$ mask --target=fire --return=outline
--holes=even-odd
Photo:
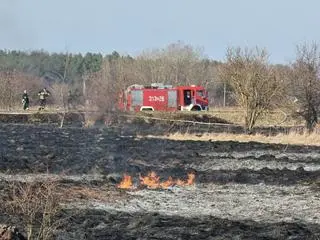
[[[171,176],[167,179],[169,180],[163,181],[165,182],[160,183],[161,188],[162,188],[166,189],[175,185],[175,181],[173,180]]]
[[[132,178],[130,175],[124,174],[122,181],[116,186],[119,188],[125,189],[129,189],[133,187]]]
[[[162,182],[160,181],[160,177],[153,171],[152,171],[147,174],[147,176],[143,176],[139,175],[140,183],[141,185],[146,186],[151,189],[168,189],[169,187],[176,186],[184,186],[193,185],[195,181],[195,174],[193,173],[188,173],[188,177],[186,181],[179,179],[175,180],[170,176],[167,180]],[[129,189],[133,189],[132,178],[130,175],[125,174],[121,182],[118,186],[118,188]]]
[[[139,177],[141,185],[145,185],[149,187],[150,188],[155,189],[160,187],[160,177],[158,177],[156,173],[152,171],[152,172],[149,173],[146,177],[142,177],[141,174]]]
[[[195,174],[191,173],[188,173],[188,177],[186,181],[185,181],[178,179],[176,183],[176,185],[180,186],[184,186],[193,185],[195,180]]]
[[[185,185],[193,185],[195,181],[195,174],[193,173],[188,173],[188,175],[187,184]]]

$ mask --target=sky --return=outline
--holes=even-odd
[[[97,52],[108,54],[113,51],[134,56],[138,55],[144,50],[159,48],[164,48],[168,45],[180,41],[198,48],[202,48],[206,56],[212,59],[220,61],[224,60],[227,47],[255,47],[266,48],[270,55],[270,61],[274,63],[288,63],[294,59],[297,44],[301,44],[320,40],[320,21],[319,14],[320,0],[174,0],[13,0],[0,0],[0,49],[19,50],[43,50],[51,52],[72,52],[76,53]]]

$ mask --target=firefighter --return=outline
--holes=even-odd
[[[50,92],[45,88],[43,88],[40,92],[39,90],[38,97],[39,95],[40,105],[39,110],[44,110],[44,109],[46,105],[46,100],[49,95],[50,97]]]
[[[186,91],[185,96],[185,105],[190,105],[192,102],[191,96],[191,92],[190,91]]]
[[[24,110],[29,110],[29,98],[27,92],[27,90],[24,90],[24,92],[22,96],[23,111]]]

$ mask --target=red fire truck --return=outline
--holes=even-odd
[[[206,90],[201,86],[192,85],[188,86],[178,86],[174,87],[171,85],[167,85],[156,83],[154,83],[148,86],[135,84],[130,86],[124,91],[120,94],[119,101],[119,109],[127,111],[195,111],[199,111],[208,110],[208,96]]]

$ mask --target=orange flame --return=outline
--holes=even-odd
[[[153,171],[151,171],[144,177],[140,175],[139,174],[140,184],[146,186],[151,189],[168,189],[168,188],[176,185],[179,186],[186,186],[194,184],[195,180],[195,174],[191,173],[188,173],[188,177],[186,181],[179,179],[175,180],[174,181],[172,177],[169,177],[166,181],[162,182],[160,182],[160,177]],[[129,175],[125,174],[122,180],[119,185],[116,186],[119,188],[128,189],[132,189],[133,187],[132,181],[132,177]]]
[[[188,177],[186,185],[193,185],[195,181],[195,174],[193,173],[188,173]]]
[[[165,182],[160,183],[161,188],[162,188],[166,189],[175,185],[175,181],[173,180],[171,176],[167,179],[169,180],[163,181]]]
[[[121,180],[120,184],[117,185],[118,188],[127,189],[131,189],[133,186],[132,181],[132,177],[130,175],[124,174],[122,181]]]
[[[195,174],[193,173],[188,173],[188,177],[186,181],[179,179],[176,181],[176,185],[180,186],[184,186],[193,185],[195,180]]]
[[[160,177],[158,177],[156,173],[152,171],[152,172],[149,173],[146,177],[142,177],[141,174],[139,177],[141,185],[145,185],[149,187],[150,188],[154,189],[159,188],[160,184],[160,180],[159,182]]]

